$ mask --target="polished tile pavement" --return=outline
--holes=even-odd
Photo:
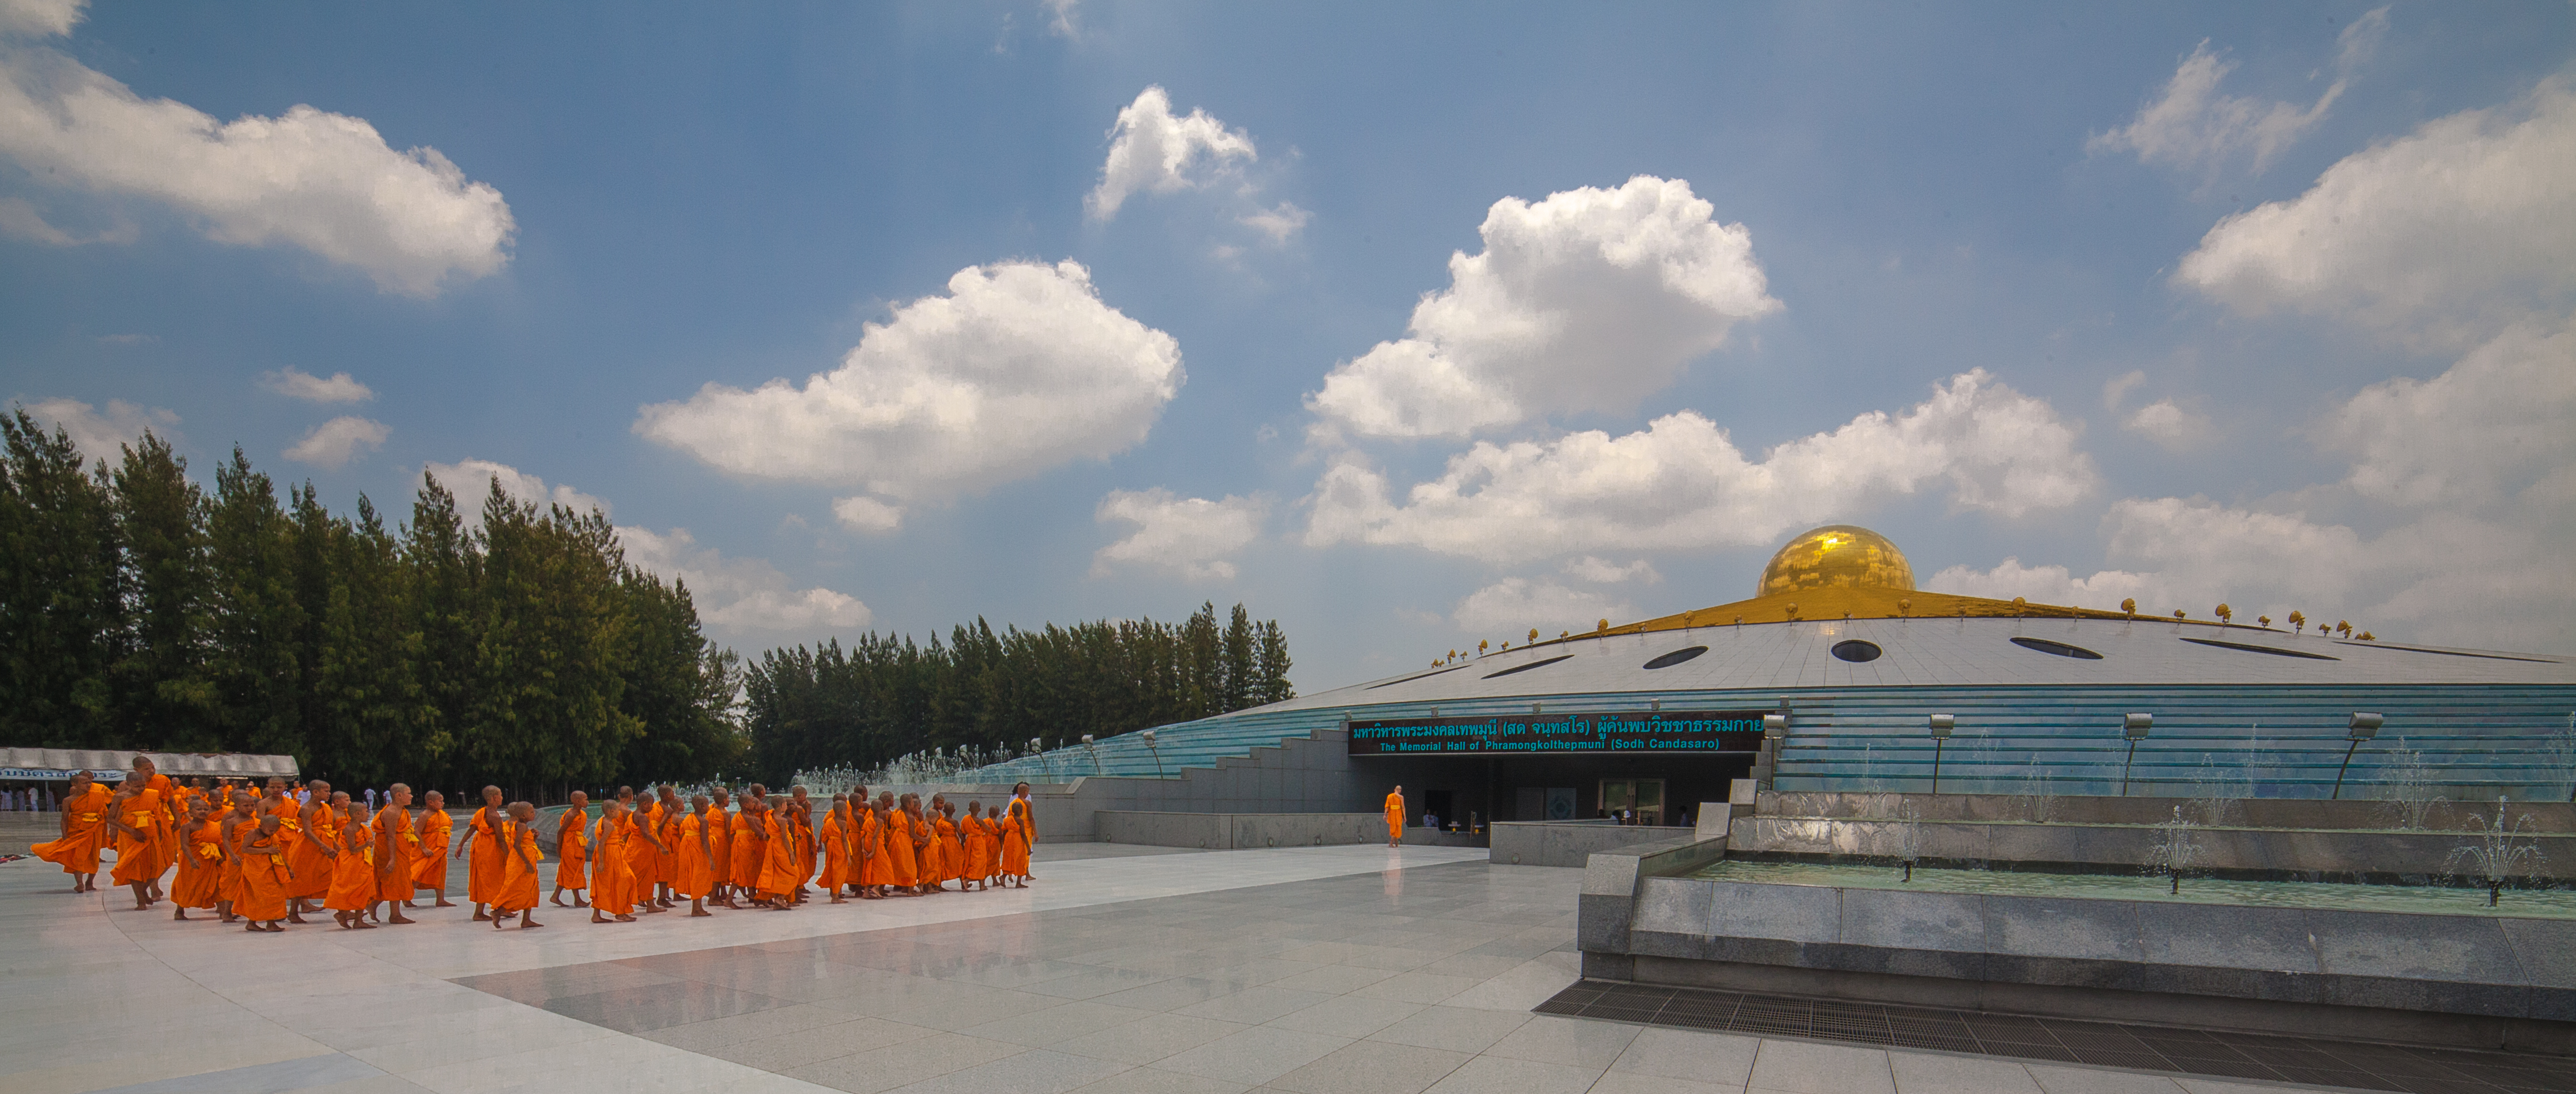
[[[69,898],[51,867],[0,865],[0,1033],[0,1088],[15,1094],[104,1091],[848,1091],[1421,1092],[1978,1092],[2194,1094],[2281,1089],[2126,1071],[1636,1025],[1532,1012],[1576,982],[1572,909],[1581,871],[1487,865],[1473,849],[1340,847],[1188,853],[1064,844],[1031,890],[921,898],[594,927],[557,908],[545,929],[496,931],[447,910],[422,926],[349,933],[318,925],[271,937],[115,908],[112,896]]]

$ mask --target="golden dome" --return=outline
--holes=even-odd
[[[1894,544],[1873,531],[1855,526],[1831,525],[1810,530],[1792,539],[1773,556],[1762,574],[1755,596],[1768,596],[1813,589],[1839,587],[1875,587],[1912,591],[1915,587],[1910,565]]]

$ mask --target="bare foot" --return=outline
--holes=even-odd
[[[713,913],[700,909],[695,909],[690,914],[691,917],[704,917],[711,916]]]
[[[614,917],[616,922],[636,922],[635,917],[630,914],[619,914]]]
[[[441,908],[452,907],[457,905],[447,900],[442,897],[436,900],[433,906]]]
[[[403,925],[416,923],[419,921],[402,916],[397,914],[386,922],[395,925]]]

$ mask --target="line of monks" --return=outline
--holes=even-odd
[[[441,794],[431,790],[415,815],[411,789],[399,783],[370,817],[320,779],[306,784],[311,797],[301,802],[274,776],[261,794],[236,784],[180,786],[139,755],[126,781],[112,793],[85,772],[76,776],[62,802],[63,838],[31,848],[75,877],[73,893],[93,891],[106,849],[117,852],[111,881],[131,889],[139,911],[167,898],[177,920],[200,908],[254,932],[275,932],[323,909],[345,930],[418,922],[404,915],[424,889],[445,908],[449,859],[466,858],[474,920],[534,928],[541,861],[536,808],[487,786],[459,844]],[[735,803],[724,789],[683,802],[668,783],[642,801],[625,787],[595,815],[579,791],[561,818],[554,904],[592,909],[592,922],[626,922],[688,902],[693,916],[711,915],[706,906],[790,910],[820,892],[832,902],[921,895],[1027,884],[1036,827],[1024,782],[1006,805],[988,811],[971,801],[962,818],[944,796],[835,794],[821,823],[803,786],[777,798],[755,783]],[[165,895],[162,881],[175,866],[177,873]]]

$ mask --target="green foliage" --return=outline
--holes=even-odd
[[[630,567],[604,517],[513,502],[494,485],[479,529],[468,529],[448,491],[424,475],[409,525],[393,531],[362,496],[354,520],[327,512],[308,483],[279,495],[238,449],[217,470],[210,498],[167,444],[150,434],[89,474],[65,433],[47,434],[22,411],[0,421],[0,743],[25,746],[290,753],[308,774],[353,788],[397,781],[454,789],[495,782],[516,796],[551,801],[567,789],[718,775],[742,763],[748,744],[734,717],[743,676],[736,656],[705,638],[687,589]]]
[[[954,628],[946,645],[934,637],[925,649],[908,637],[864,635],[845,649],[837,642],[770,650],[746,671],[744,691],[755,768],[781,778],[795,770],[834,766],[873,767],[911,752],[962,747],[1016,749],[1033,737],[1065,742],[1086,734],[1108,736],[1292,698],[1286,638],[1275,620],[1255,624],[1240,604],[1222,629],[1210,603],[1181,624],[1107,620],[996,634],[984,620]]]

